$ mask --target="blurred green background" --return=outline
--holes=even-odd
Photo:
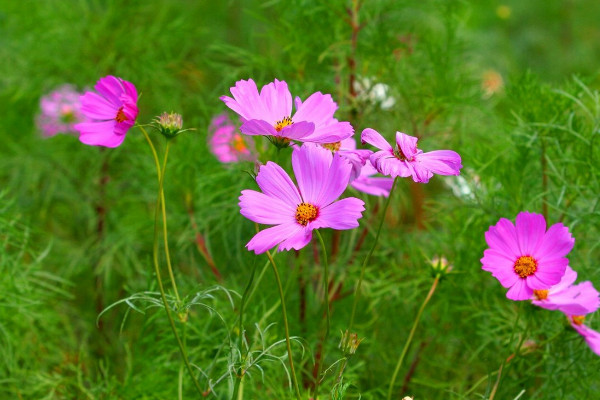
[[[448,147],[463,155],[463,180],[437,177],[428,186],[402,182],[393,200],[382,239],[367,274],[356,330],[365,339],[344,375],[347,398],[383,399],[399,352],[431,279],[425,259],[442,254],[452,261],[455,273],[443,281],[430,304],[401,374],[397,391],[421,399],[488,399],[500,363],[513,352],[516,343],[509,343],[515,317],[521,308],[519,339],[533,344],[509,365],[496,399],[592,399],[599,396],[600,362],[558,314],[511,303],[498,283],[480,268],[485,231],[501,217],[513,219],[519,211],[547,212],[549,223],[564,221],[577,239],[569,260],[581,277],[600,286],[598,193],[600,189],[596,139],[599,127],[600,3],[592,0],[470,1],[307,1],[171,1],[0,0],[0,387],[0,397],[13,399],[150,399],[199,398],[184,371],[163,311],[153,306],[142,314],[122,302],[95,320],[102,309],[136,293],[156,290],[151,262],[152,233],[156,183],[154,164],[142,134],[134,128],[117,150],[88,147],[69,134],[43,139],[35,125],[41,97],[66,82],[88,89],[102,76],[113,74],[134,83],[141,94],[139,122],[146,123],[164,110],[182,113],[185,127],[197,129],[178,137],[171,151],[166,184],[171,247],[181,291],[217,311],[194,307],[187,324],[190,355],[209,398],[230,398],[237,364],[239,297],[223,289],[212,292],[213,297],[197,296],[218,285],[242,294],[255,264],[260,271],[265,261],[244,249],[255,227],[238,214],[237,198],[241,189],[254,188],[251,164],[220,165],[207,147],[207,128],[212,117],[227,110],[220,99],[237,80],[252,78],[261,86],[277,78],[287,81],[293,94],[305,98],[316,90],[332,94],[340,107],[336,118],[352,122],[357,133],[370,126],[389,138],[398,130],[420,137],[424,151]],[[303,338],[295,348],[303,382],[310,387],[322,298],[319,267],[308,247],[304,252],[278,255],[289,299],[292,334]],[[363,196],[368,205],[359,231],[343,232],[339,255],[332,263],[332,275],[344,294],[334,305],[327,366],[340,358],[336,334],[347,326],[352,288],[373,235],[355,255],[353,250],[364,228],[376,224],[382,200]],[[259,351],[283,338],[275,287],[268,269],[244,317],[250,349]],[[287,387],[285,348],[280,344],[267,352],[271,357],[246,380],[244,398],[293,398]],[[390,110],[359,96],[351,83],[365,78],[388,85],[395,104]],[[299,317],[299,286],[308,281],[307,319]],[[199,249],[200,236],[223,277],[217,280]],[[321,391],[328,392],[335,382],[329,373]],[[148,303],[132,303],[142,311]]]

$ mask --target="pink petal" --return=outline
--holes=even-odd
[[[290,117],[292,109],[292,97],[286,82],[275,79],[275,81],[266,85],[261,89],[260,96],[265,108],[266,115],[262,118],[268,121],[272,121],[273,124],[281,120],[286,117]]]
[[[119,146],[125,138],[125,135],[118,135],[114,133],[114,129],[116,121],[106,121],[102,122],[89,122],[77,124],[73,127],[81,133],[79,138],[81,142],[88,145],[101,146],[113,148]]]
[[[370,128],[367,128],[362,131],[361,136],[361,140],[363,144],[368,143],[380,149],[385,151],[393,157],[392,153],[393,149],[391,145],[376,131]]]
[[[416,156],[416,161],[425,168],[435,174],[442,175],[459,175],[462,167],[460,155],[454,151],[448,150],[438,150],[425,153],[421,153]]]
[[[412,161],[417,154],[418,150],[417,145],[418,138],[405,134],[401,132],[396,132],[396,142],[399,147],[402,151],[407,160]]]
[[[263,193],[271,197],[279,198],[284,202],[294,208],[302,202],[299,192],[286,172],[277,164],[269,161],[266,165],[262,165],[257,176],[256,181]]]
[[[525,212],[520,212],[516,218],[516,233],[520,249],[523,255],[533,255],[536,251],[541,243],[543,241],[546,229],[546,223],[544,217],[540,214]]]
[[[312,122],[297,122],[287,126],[282,129],[277,135],[279,136],[288,138],[294,140],[300,140],[304,141],[307,136],[311,135],[314,131],[315,127]]]
[[[567,228],[561,223],[556,223],[550,227],[546,233],[540,246],[536,251],[535,258],[539,260],[550,258],[564,257],[570,252],[574,245],[574,239]]]
[[[354,134],[354,130],[352,126],[349,122],[335,122],[326,126],[317,126],[312,134],[308,136],[303,139],[305,141],[317,143],[333,143],[341,141],[350,137]]]
[[[109,102],[113,105],[118,107],[121,103],[120,99],[120,95],[123,93],[124,89],[119,78],[109,75],[98,80],[98,81],[94,87],[97,92],[101,95]]]
[[[295,235],[300,231],[302,231],[304,227],[296,223],[290,223],[288,224],[283,224],[274,226],[259,232],[248,242],[246,246],[248,250],[253,251],[257,254],[261,254],[270,249],[279,243]]]
[[[266,121],[257,119],[250,119],[243,123],[240,128],[241,132],[247,135],[267,135],[276,136],[280,134],[275,130],[274,126]]]
[[[307,245],[311,241],[312,237],[312,229],[308,227],[303,227],[300,225],[298,225],[301,229],[282,242],[281,242],[279,246],[278,251],[288,250],[292,249],[299,250]]]
[[[518,301],[519,300],[526,300],[530,299],[533,294],[533,290],[527,286],[525,279],[518,279],[515,283],[509,290],[506,295],[506,297],[512,300]]]
[[[565,289],[570,286],[576,281],[577,277],[577,272],[573,270],[570,266],[567,265],[564,274],[559,283],[555,285],[550,289],[550,293],[557,293]]]
[[[385,197],[389,196],[393,183],[394,178],[374,177],[361,176],[350,183],[350,185],[357,190],[371,195],[378,196],[383,196]]]
[[[600,333],[584,325],[577,325],[573,323],[571,325],[577,332],[583,336],[586,342],[592,351],[598,355],[600,355]]]
[[[347,188],[352,169],[352,165],[343,157],[336,153],[333,155],[333,159],[329,168],[327,175],[320,178],[322,183],[321,187],[321,191],[315,201],[315,206],[323,207],[328,205],[341,196],[341,195]]]
[[[303,201],[313,204],[318,206],[317,201],[329,175],[329,171],[333,156],[331,152],[319,146],[312,144],[304,144],[303,146],[295,148],[292,154],[292,165],[294,172]]]
[[[243,190],[239,200],[240,211],[242,215],[251,220],[260,224],[275,225],[295,222],[295,208],[278,198],[269,196],[253,190]]]
[[[379,151],[371,155],[369,159],[378,172],[382,174],[393,178],[398,176],[401,177],[405,177],[412,176],[413,170],[407,166],[409,164],[399,160],[389,151],[385,150],[386,151]]]
[[[482,269],[491,272],[493,276],[498,279],[502,286],[508,288],[514,285],[520,278],[514,271],[514,263],[502,255],[500,255],[491,249],[486,249],[484,252],[484,257],[480,260],[482,263]]]
[[[311,223],[311,227],[314,229],[323,228],[330,228],[339,230],[352,229],[359,226],[358,219],[360,219],[364,210],[364,203],[362,200],[352,197],[350,197],[334,202],[327,206],[319,209],[319,214],[316,220]]]
[[[314,123],[316,127],[329,125],[337,108],[337,104],[332,99],[331,95],[328,94],[324,95],[320,92],[315,92],[300,104],[292,118],[294,122],[306,121]]]
[[[521,254],[516,238],[516,233],[515,228],[510,221],[502,217],[495,226],[490,226],[489,230],[485,234],[486,241],[490,248],[495,249],[513,259],[515,262]]]
[[[117,113],[119,107],[114,105],[96,93],[90,92],[86,92],[81,98],[81,110],[88,118],[100,120],[115,120]]]
[[[257,87],[255,83],[252,79],[246,80],[241,80],[237,82],[235,87],[230,88],[233,98],[226,96],[219,97],[226,105],[228,107],[237,113],[245,120],[258,119],[263,120],[272,116],[270,114],[265,108],[262,100],[259,95]],[[273,124],[277,121],[272,121],[271,124]]]

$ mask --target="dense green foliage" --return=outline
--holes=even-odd
[[[384,399],[397,360],[415,316],[433,280],[428,260],[442,254],[454,265],[427,305],[395,390],[419,399],[488,399],[501,363],[521,348],[504,367],[496,399],[594,399],[600,392],[600,360],[559,313],[508,300],[501,285],[480,267],[486,229],[501,217],[512,219],[522,210],[547,214],[548,223],[565,222],[577,240],[569,261],[580,277],[600,287],[600,149],[600,83],[596,76],[600,58],[600,4],[594,1],[417,1],[373,0],[356,9],[357,1],[197,1],[0,0],[0,107],[2,111],[0,158],[0,399],[149,399],[200,398],[185,370],[157,292],[151,257],[157,182],[152,157],[141,131],[132,128],[121,148],[103,149],[83,145],[72,135],[42,139],[34,124],[40,97],[64,82],[88,89],[100,77],[111,73],[133,82],[141,93],[139,121],[146,123],[164,110],[181,112],[185,126],[197,129],[178,136],[171,148],[165,184],[171,254],[180,291],[189,310],[186,322],[176,321],[207,398],[231,399],[242,365],[245,372],[240,399],[292,399],[278,292],[266,256],[255,256],[244,248],[256,227],[240,215],[236,199],[243,188],[255,188],[252,163],[221,165],[207,149],[207,127],[211,118],[227,109],[219,99],[239,79],[253,78],[260,86],[275,78],[287,80],[293,94],[331,93],[340,106],[337,119],[351,121],[357,133],[370,126],[391,140],[396,129],[421,138],[421,149],[453,149],[461,154],[464,167],[460,177],[435,177],[428,185],[398,182],[377,249],[367,270],[354,330],[364,339],[342,375],[343,398]],[[313,380],[313,366],[323,332],[322,257],[317,239],[302,251],[276,254],[285,291],[296,364],[306,399]],[[325,344],[325,374],[320,398],[335,389],[337,364],[344,356],[338,348],[339,332],[347,329],[359,267],[372,242],[384,200],[349,190],[367,203],[360,229],[342,232],[337,250],[331,253],[336,236],[328,229],[322,233],[329,248],[331,289],[338,292],[332,306],[331,336]],[[388,110],[356,92],[351,82],[366,79],[387,84],[396,104]],[[600,331],[597,314],[585,322]],[[164,149],[162,138],[151,130],[161,153]],[[278,156],[284,164],[290,155],[284,150]],[[242,323],[238,320],[245,291]],[[211,258],[221,277],[210,269]]]

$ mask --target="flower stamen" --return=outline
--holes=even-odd
[[[276,122],[275,126],[275,130],[278,132],[282,132],[280,131],[285,127],[293,124],[293,122],[291,118],[289,117],[285,117],[281,120]]]
[[[339,150],[341,146],[341,141],[337,141],[339,142],[329,143],[327,143],[321,144],[321,146],[333,152],[335,152]]]
[[[543,289],[541,290],[534,290],[533,293],[537,300],[546,300],[548,297],[548,290]]]
[[[526,277],[534,274],[537,270],[537,261],[533,257],[529,256],[520,256],[516,261],[514,265],[514,272],[518,274],[522,278],[526,278]]]
[[[585,317],[586,316],[571,316],[571,319],[574,324],[579,326],[583,324]]]
[[[298,205],[296,210],[295,217],[297,222],[301,225],[306,226],[310,222],[314,221],[318,216],[318,208],[311,204],[302,202]]]
[[[394,156],[401,161],[407,161],[408,159],[404,154],[399,145],[397,145],[395,150],[393,152]]]
[[[123,110],[123,107],[120,107],[117,112],[115,119],[118,123],[124,122],[124,121],[128,120],[128,119]]]

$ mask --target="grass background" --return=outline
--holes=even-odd
[[[581,279],[600,285],[598,196],[600,192],[597,142],[600,114],[598,70],[600,49],[600,5],[593,1],[367,1],[355,17],[361,28],[353,43],[350,1],[102,1],[4,1],[0,2],[0,242],[0,396],[13,399],[163,399],[199,397],[185,374],[163,311],[145,299],[111,307],[96,323],[100,310],[143,291],[155,291],[151,253],[156,180],[149,150],[140,132],[132,129],[123,145],[115,150],[83,146],[72,135],[42,139],[34,124],[40,97],[65,82],[87,89],[100,77],[111,73],[133,82],[141,93],[139,121],[148,122],[162,111],[178,111],[195,131],[180,136],[171,150],[166,186],[171,248],[180,289],[192,305],[186,328],[188,350],[209,398],[231,398],[242,345],[237,328],[240,297],[255,266],[259,275],[266,259],[249,254],[244,247],[255,227],[238,214],[239,190],[256,187],[248,173],[252,165],[220,165],[207,149],[207,127],[212,116],[226,110],[220,99],[237,80],[251,77],[262,85],[276,78],[288,81],[292,92],[304,98],[316,90],[332,94],[339,104],[338,119],[351,121],[357,132],[370,126],[390,139],[396,130],[419,136],[422,149],[451,148],[463,157],[462,179],[438,176],[425,186],[402,181],[395,193],[380,242],[367,273],[355,329],[364,340],[344,374],[345,398],[382,399],[417,310],[432,280],[426,259],[444,254],[454,266],[453,273],[442,282],[426,311],[400,376],[398,390],[422,399],[488,399],[500,362],[513,353],[518,339],[530,346],[507,365],[496,399],[594,399],[600,391],[600,361],[559,314],[508,301],[501,286],[480,267],[485,231],[501,217],[513,219],[520,210],[542,212],[546,203],[549,223],[565,222],[577,240],[569,260]],[[243,316],[248,345],[256,362],[244,384],[244,398],[293,398],[287,387],[285,349],[277,293],[268,268]],[[309,386],[322,309],[321,270],[310,246],[298,254],[281,254],[277,257],[284,280],[292,334],[299,337],[294,356]],[[336,334],[347,327],[352,301],[350,292],[357,279],[362,259],[374,238],[371,228],[360,251],[352,253],[363,229],[376,225],[383,200],[352,193],[365,199],[368,205],[359,229],[341,234],[341,249],[330,270],[343,295],[333,303],[332,336],[326,344],[326,366],[342,358]],[[352,94],[350,81],[364,77],[387,84],[397,103],[389,111]],[[224,279],[218,282],[198,250],[195,235],[201,234]],[[491,96],[484,93],[481,82],[489,69],[502,75],[505,85]],[[306,318],[301,320],[299,285],[307,284]],[[509,342],[518,311],[521,315],[515,341]],[[331,391],[335,378],[327,374],[322,392]],[[467,185],[471,194],[456,196],[457,184]],[[590,316],[589,325],[600,330],[597,318]]]

